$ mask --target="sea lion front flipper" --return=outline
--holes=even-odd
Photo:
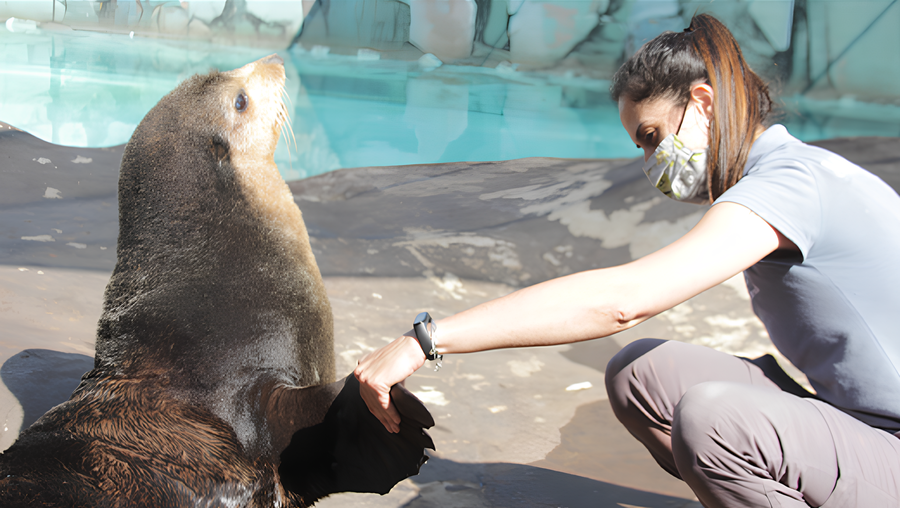
[[[283,487],[309,503],[336,492],[373,492],[385,494],[398,482],[417,473],[426,460],[424,448],[434,449],[433,442],[424,429],[433,426],[434,422],[424,405],[403,387],[395,386],[390,393],[401,416],[400,432],[392,435],[369,410],[359,393],[359,383],[352,374],[344,380],[322,388],[331,391],[335,385],[343,385],[320,423],[296,431],[281,455],[279,474]],[[312,399],[319,400],[322,389],[309,391]],[[292,399],[303,405],[302,393]]]
[[[422,447],[434,450],[434,444],[429,435],[423,430],[435,426],[433,417],[421,401],[401,384],[396,384],[391,389],[390,393],[393,404],[401,416],[401,435],[405,432],[408,439],[414,441],[418,438]]]

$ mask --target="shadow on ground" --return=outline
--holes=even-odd
[[[42,349],[27,349],[9,358],[0,368],[0,379],[21,404],[24,415],[20,430],[28,427],[51,408],[67,400],[78,385],[83,374],[93,368],[94,358],[85,355]]]
[[[633,489],[580,476],[529,465],[502,463],[469,464],[436,458],[431,458],[421,474],[411,479],[419,486],[419,496],[406,504],[406,508],[416,508],[456,506],[477,508],[487,506],[620,508],[624,506],[655,508],[700,507],[695,501]]]

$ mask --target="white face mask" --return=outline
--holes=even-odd
[[[652,184],[667,196],[675,200],[699,204],[709,204],[709,195],[707,185],[707,148],[692,150],[686,147],[683,141],[675,134],[669,134],[663,140],[642,168]],[[708,121],[702,121],[696,108],[689,104],[679,127],[679,135],[687,128],[692,131],[683,134],[690,138],[696,129],[708,128]]]
[[[674,134],[669,134],[660,144],[643,166],[643,170],[652,184],[667,196],[675,200],[699,204],[709,204],[709,195],[707,185],[707,148],[698,151],[694,151],[686,147],[682,141]]]

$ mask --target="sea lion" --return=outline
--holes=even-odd
[[[0,506],[150,506],[306,506],[335,491],[387,492],[397,481],[417,473],[433,443],[423,429],[435,424],[422,403],[399,385],[391,391],[403,419],[400,434],[389,434],[366,408],[353,375],[335,383],[332,313],[302,217],[272,158],[287,112],[281,98],[285,77],[282,58],[273,55],[232,71],[191,77],[162,99],[139,124],[124,151],[119,178],[119,231],[116,266],[106,290],[104,308],[98,326],[95,362],[69,400],[40,417],[0,458]]]

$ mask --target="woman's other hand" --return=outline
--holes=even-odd
[[[360,384],[360,394],[370,410],[391,434],[399,432],[400,416],[390,399],[390,390],[392,386],[406,379],[424,364],[426,358],[418,341],[412,336],[404,335],[385,346],[371,353],[360,361],[354,373]]]

